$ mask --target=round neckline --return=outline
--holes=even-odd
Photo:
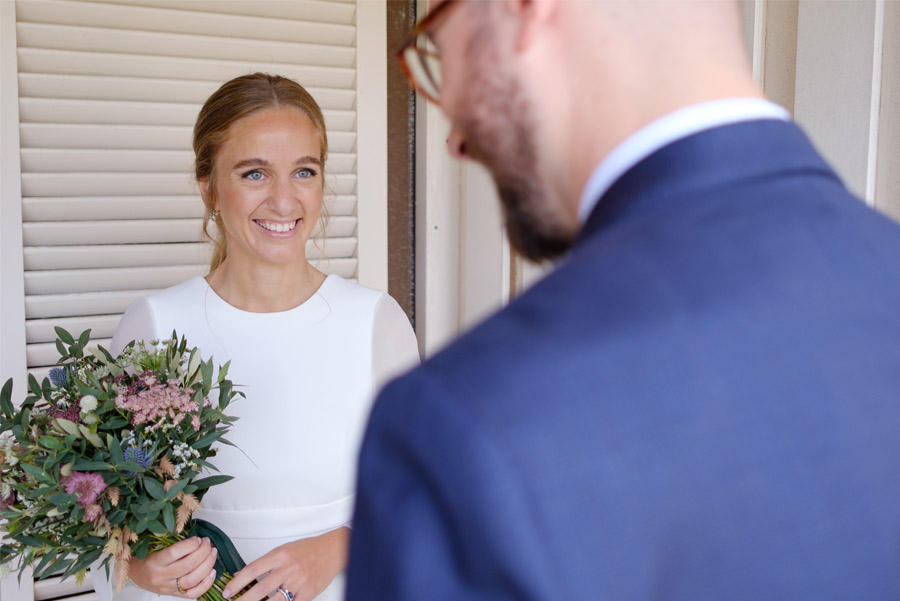
[[[234,306],[219,295],[209,283],[204,276],[197,276],[205,287],[205,295],[207,302],[211,302],[224,309],[241,315],[264,316],[283,316],[310,311],[320,308],[328,312],[330,307],[322,294],[335,278],[334,274],[326,274],[325,278],[316,290],[312,293],[310,297],[294,307],[280,311],[262,312],[247,311]]]

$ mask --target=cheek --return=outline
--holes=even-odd
[[[324,190],[308,190],[304,198],[304,202],[305,208],[308,213],[318,215],[321,211],[323,207],[324,197]]]

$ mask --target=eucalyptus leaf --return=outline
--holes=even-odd
[[[58,450],[62,447],[62,443],[60,439],[49,436],[42,436],[38,439],[38,443],[42,446],[48,449],[54,450]]]
[[[58,338],[63,342],[70,345],[75,343],[75,341],[73,337],[68,331],[61,327],[57,326],[53,328]]]
[[[28,385],[31,392],[34,396],[38,397],[42,397],[42,391],[40,386],[36,378],[32,374],[28,374]]]
[[[73,470],[78,471],[105,471],[112,470],[113,466],[106,462],[98,461],[78,461],[73,465]]]
[[[167,530],[163,523],[158,520],[151,520],[148,525],[148,529],[154,534],[158,536],[162,536],[166,534]]]
[[[79,437],[81,436],[81,431],[76,423],[66,419],[62,418],[57,418],[53,420],[53,424],[57,426],[61,430],[67,433],[72,434]]]
[[[97,448],[105,448],[104,441],[96,434],[90,431],[91,430],[82,424],[78,424],[78,428],[82,435]]]
[[[222,475],[216,475],[192,481],[192,485],[198,490],[207,489],[213,486],[232,480],[234,476]]]
[[[50,483],[55,483],[54,479],[42,469],[32,464],[24,463],[20,464],[22,469],[27,473],[39,481]]]
[[[173,505],[171,503],[167,503],[163,508],[163,520],[165,527],[168,532],[175,532],[175,513]]]
[[[164,499],[166,495],[163,485],[154,479],[144,477],[144,486],[148,493],[155,499]]]
[[[175,498],[179,493],[183,491],[190,481],[187,479],[183,479],[179,481],[166,492],[165,496],[165,500],[169,501]]]
[[[14,416],[15,411],[11,401],[11,396],[13,385],[13,379],[9,378],[0,390],[0,409],[7,420],[10,419]]]
[[[111,460],[114,465],[118,466],[124,461],[123,456],[123,452],[119,440],[111,435],[107,434],[107,440],[110,451]]]
[[[123,461],[116,464],[116,469],[120,472],[128,472],[141,473],[145,472],[145,468],[139,464],[133,461]]]

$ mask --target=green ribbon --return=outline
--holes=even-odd
[[[192,536],[207,537],[219,552],[214,566],[218,580],[222,578],[223,572],[232,576],[245,567],[246,564],[227,535],[215,525],[205,520],[193,520],[193,524],[186,533],[185,538]]]

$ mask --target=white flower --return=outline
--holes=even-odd
[[[95,396],[91,395],[84,395],[80,400],[81,413],[85,414],[95,410],[98,405],[98,400]]]
[[[98,419],[95,413],[82,413],[82,422],[86,425],[90,425],[96,423]]]

